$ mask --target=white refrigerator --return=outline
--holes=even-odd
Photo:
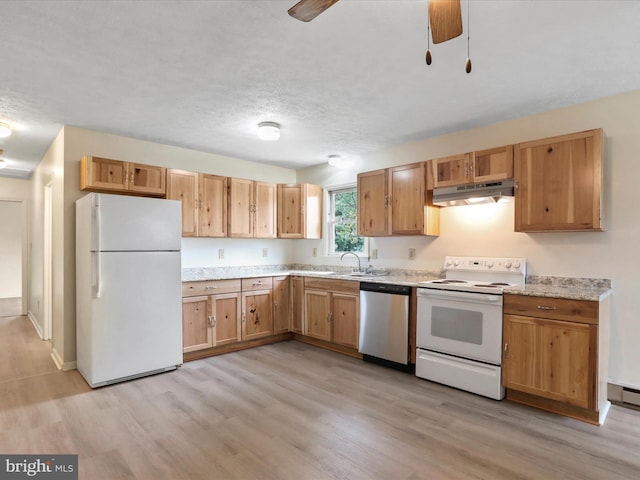
[[[77,368],[88,383],[93,388],[174,369],[182,363],[181,249],[181,205],[180,201],[120,195],[90,193],[76,201],[76,324]]]

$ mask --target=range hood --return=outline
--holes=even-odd
[[[449,187],[435,188],[433,191],[433,204],[439,206],[451,206],[470,205],[484,203],[492,203],[510,200],[514,195],[514,179],[508,179],[500,181],[462,185]]]

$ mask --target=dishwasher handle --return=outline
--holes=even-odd
[[[403,285],[395,285],[383,283],[364,282],[360,282],[360,291],[365,291],[383,293],[399,295],[405,295],[409,296],[411,293],[411,287]]]

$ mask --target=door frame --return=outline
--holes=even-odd
[[[52,314],[53,292],[52,285],[53,281],[52,274],[52,258],[53,236],[53,179],[45,185],[43,195],[44,199],[43,220],[43,333],[42,340],[51,340],[52,334]]]

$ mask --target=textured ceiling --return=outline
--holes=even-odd
[[[432,47],[433,65],[425,66],[427,1],[342,0],[308,24],[296,21],[285,12],[297,0],[227,1],[47,1],[0,1],[0,120],[13,125],[16,133],[0,142],[10,168],[32,171],[61,127],[65,124],[297,169],[327,161],[328,154],[356,157],[394,145],[573,104],[640,88],[640,62],[636,61],[640,42],[640,1],[471,0],[470,18],[472,74],[463,72],[466,57],[467,1],[462,1],[465,35]],[[280,142],[261,143],[255,135],[257,122],[275,120],[283,125]]]

